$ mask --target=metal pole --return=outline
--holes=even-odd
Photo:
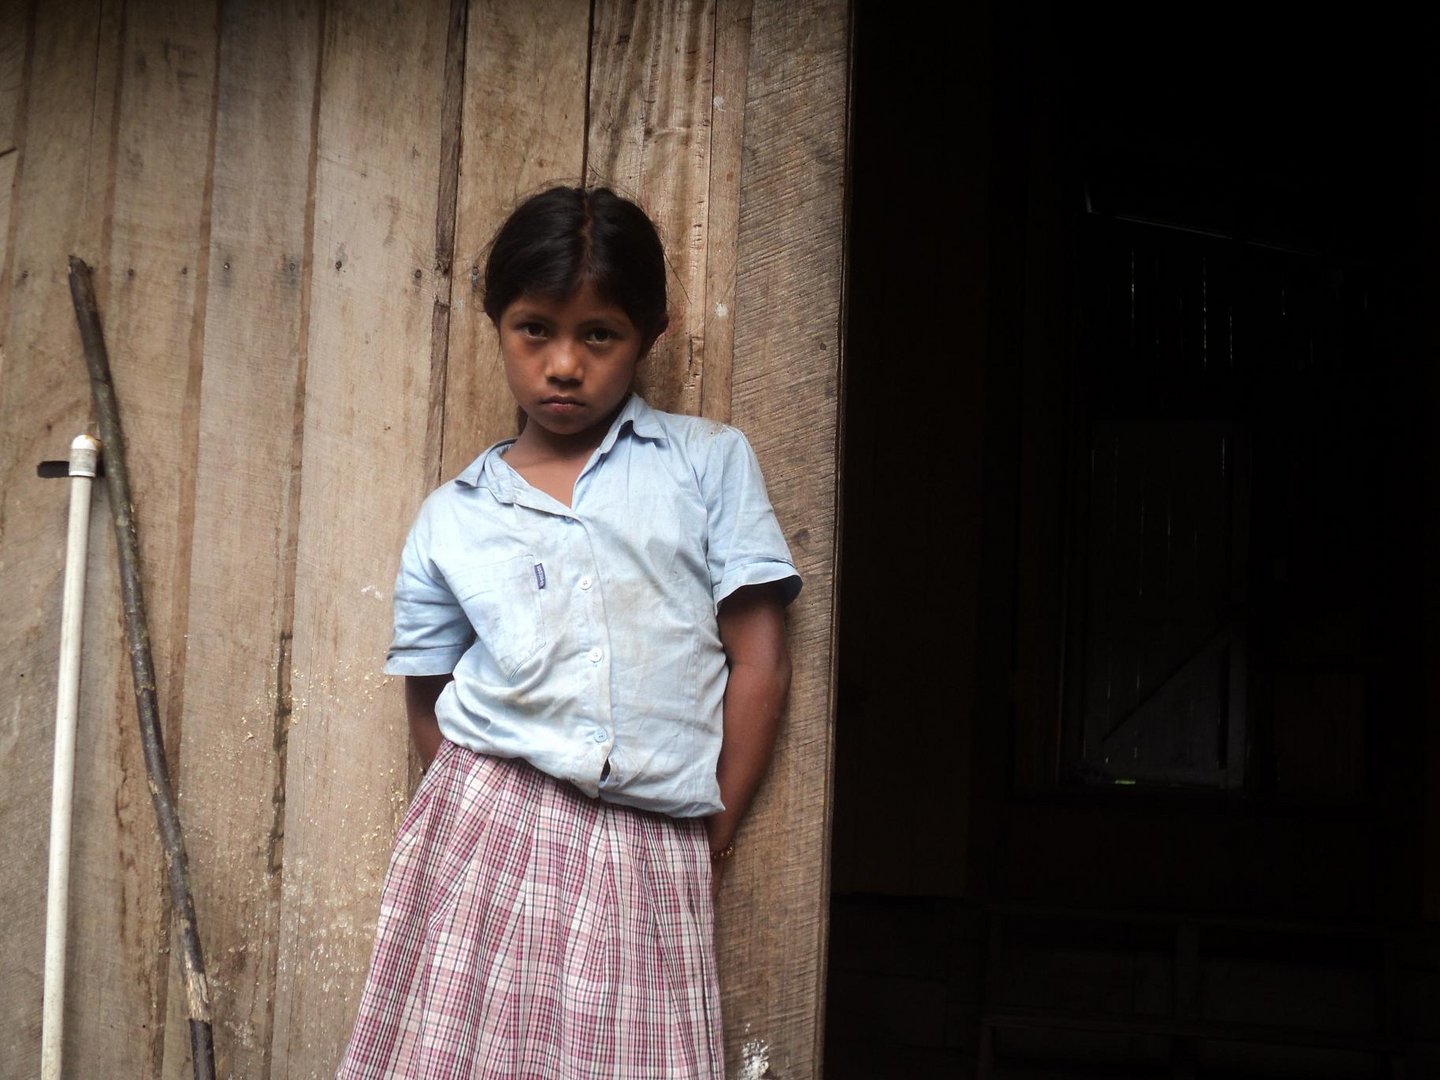
[[[64,997],[72,802],[85,577],[92,484],[96,474],[99,443],[87,434],[73,439],[69,460],[70,500],[62,606],[53,775],[42,1032],[41,1080],[60,1080],[62,1064]]]

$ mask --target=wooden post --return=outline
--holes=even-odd
[[[735,423],[749,435],[765,470],[769,491],[806,586],[789,615],[794,674],[788,717],[775,762],[737,846],[743,846],[722,896],[720,954],[729,1061],[745,1075],[764,1076],[764,1062],[777,1077],[806,1077],[820,1074],[828,903],[828,838],[832,752],[838,465],[848,29],[845,5],[828,0],[756,5],[752,19],[738,241],[732,410]]]

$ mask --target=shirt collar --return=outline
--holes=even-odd
[[[597,451],[597,459],[610,451],[627,426],[636,436],[657,441],[664,441],[667,434],[656,413],[638,394],[631,392]]]
[[[638,394],[631,392],[595,453],[594,461],[609,453],[627,428],[637,437],[660,441],[667,440],[666,431],[657,414]],[[511,437],[494,443],[457,476],[456,481],[469,487],[479,487],[486,482],[503,501],[514,502],[513,470],[496,468],[504,451],[516,441]]]

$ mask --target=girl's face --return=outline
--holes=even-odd
[[[602,441],[613,417],[630,390],[638,362],[649,345],[622,309],[603,301],[588,282],[561,301],[524,294],[502,311],[497,326],[507,379],[514,398],[529,419],[520,437],[527,445],[541,440],[560,450],[589,451]]]

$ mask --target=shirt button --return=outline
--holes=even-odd
[[[603,729],[598,729],[593,733],[593,738],[596,743],[604,743],[608,738],[608,733]]]
[[[587,655],[589,660],[593,663],[598,663],[601,661],[603,654],[600,648],[596,647],[591,649]]]
[[[589,590],[593,583],[591,577],[587,575],[582,577],[578,582],[579,586],[582,590]]]

